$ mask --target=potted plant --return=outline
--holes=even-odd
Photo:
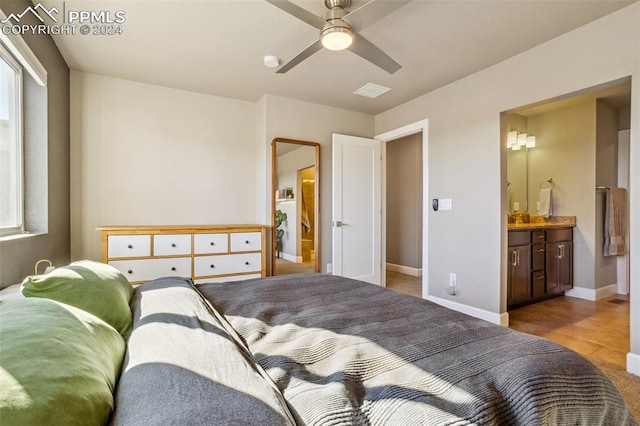
[[[277,257],[281,257],[279,255],[282,248],[282,237],[284,236],[285,230],[280,228],[287,219],[287,214],[280,210],[276,210],[275,215],[276,242],[276,247]]]

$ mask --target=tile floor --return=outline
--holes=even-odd
[[[568,297],[559,297],[510,311],[510,328],[547,338],[568,347],[581,354],[608,362],[626,370],[626,355],[629,351],[629,309],[628,296],[615,296],[596,302]],[[421,278],[409,276],[395,272],[387,271],[387,288],[421,298]]]

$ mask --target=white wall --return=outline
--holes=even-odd
[[[94,229],[102,225],[139,225],[253,223],[256,215],[256,123],[257,105],[253,103],[199,94],[78,72],[71,72],[71,179],[73,183],[71,198],[72,258],[101,259],[100,233]]]
[[[264,168],[258,172],[265,178],[261,188],[257,189],[265,194],[271,194],[271,141],[276,137],[301,140],[320,143],[321,166],[318,171],[320,178],[320,192],[319,196],[320,204],[320,253],[315,254],[320,256],[321,271],[325,272],[327,263],[331,262],[331,230],[331,139],[333,133],[338,133],[366,137],[374,137],[374,117],[370,115],[341,109],[269,95],[267,95],[259,103],[266,102],[266,128],[265,133],[258,136],[260,142],[258,156],[266,155],[267,160],[264,164]],[[258,216],[259,222],[270,223],[271,206],[269,197],[264,203],[263,214]]]
[[[632,76],[632,111],[640,110],[640,9],[640,4],[636,3],[505,61],[376,116],[375,125],[377,134],[426,118],[430,122],[428,180],[427,198],[453,198],[453,210],[449,212],[428,212],[429,254],[428,288],[423,288],[423,294],[451,300],[497,314],[506,310],[506,166],[506,149],[500,138],[502,112],[628,76]],[[633,113],[631,121],[631,218],[631,265],[640,265],[640,196],[632,197],[640,192],[640,115]],[[631,269],[631,317],[638,318],[640,313],[640,294],[640,269]],[[640,322],[631,320],[631,348],[640,371]],[[458,296],[450,296],[445,292],[449,272],[457,272]]]

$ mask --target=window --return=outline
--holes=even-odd
[[[24,231],[23,208],[22,117],[22,68],[0,43],[0,235],[4,235]]]

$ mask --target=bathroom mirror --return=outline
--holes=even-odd
[[[319,272],[319,220],[320,204],[319,193],[320,147],[319,143],[281,138],[275,138],[272,142],[272,240],[272,275],[279,275],[309,272]]]
[[[528,198],[528,149],[526,143],[523,145],[517,137],[518,133],[527,133],[527,117],[515,113],[511,113],[506,115],[506,123],[507,133],[502,139],[507,144],[507,189],[508,213],[529,212]]]
[[[528,212],[528,150],[526,147],[515,151],[509,148],[507,155],[507,178],[508,182],[507,193],[509,213]]]

